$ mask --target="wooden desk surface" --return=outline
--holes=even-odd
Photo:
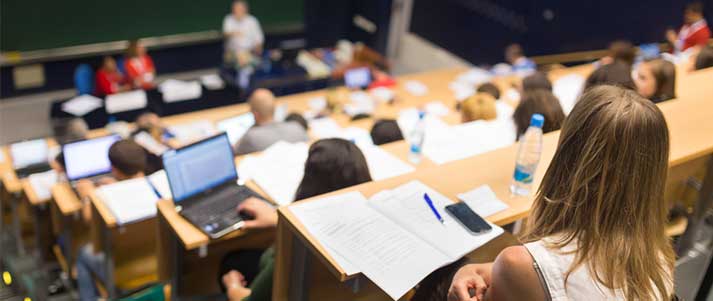
[[[48,203],[49,199],[45,199],[43,200],[39,199],[36,193],[29,180],[30,179],[22,179],[20,181],[22,189],[30,205],[35,206],[36,206]]]
[[[56,184],[51,188],[52,198],[56,204],[60,211],[63,216],[68,216],[74,214],[82,209],[82,203],[68,182],[62,182]]]

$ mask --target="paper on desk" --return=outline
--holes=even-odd
[[[423,148],[423,154],[436,164],[441,164],[466,158],[497,149],[511,145],[515,142],[516,128],[511,118],[498,120],[488,121],[481,120],[448,127],[438,127],[426,132]]]
[[[373,141],[369,132],[364,129],[355,127],[348,127],[343,129],[338,137],[352,142],[358,146],[364,145],[365,146],[373,145]]]
[[[162,92],[163,99],[165,103],[170,103],[193,99],[201,98],[202,93],[202,89],[201,84],[197,81],[183,81],[171,79],[165,81],[159,85],[158,90]]]
[[[125,92],[110,95],[106,96],[105,101],[105,109],[108,114],[112,114],[117,113],[145,108],[147,105],[147,96],[144,90],[136,90],[135,91]]]
[[[404,137],[408,139],[409,135],[416,125],[419,119],[419,110],[414,108],[406,109],[399,112],[399,115],[397,119],[398,124]],[[448,128],[448,125],[437,117],[430,114],[426,114],[424,118],[425,125],[426,131],[426,137],[430,136],[428,133],[431,131],[437,131]]]
[[[281,103],[283,104],[276,105],[275,108],[273,115],[273,118],[275,122],[281,122],[285,120],[289,113],[288,112],[288,107],[286,103]]]
[[[388,102],[392,100],[395,96],[395,95],[394,91],[388,88],[384,87],[376,87],[378,88],[374,88],[369,91],[372,96],[377,99],[383,102]]]
[[[96,189],[96,194],[104,203],[112,213],[116,219],[119,225],[140,221],[155,216],[156,212],[156,204],[158,197],[150,185],[146,178],[136,178],[102,186]]]
[[[239,180],[240,181],[244,182],[252,179],[255,171],[261,168],[262,160],[260,160],[258,156],[254,155],[246,155],[240,161],[237,167],[237,172]]]
[[[142,131],[133,136],[133,140],[148,151],[157,156],[161,156],[165,152],[170,149],[170,148],[161,143],[154,139],[151,135],[144,131]]]
[[[359,145],[360,148],[367,162],[372,179],[376,181],[397,176],[414,171],[413,167],[375,145]]]
[[[157,171],[147,177],[152,187],[156,189],[162,199],[166,199],[167,200],[172,199],[172,193],[170,187],[165,170],[161,170]]]
[[[9,149],[13,164],[13,169],[20,169],[35,164],[39,164],[47,161],[48,157],[48,147],[45,139],[34,139],[36,140],[25,141],[12,144]]]
[[[472,87],[474,87],[487,82],[492,79],[492,74],[486,70],[478,67],[474,67],[466,72],[461,74],[456,77],[456,81],[459,82],[470,85]]]
[[[58,179],[57,173],[53,169],[45,172],[32,174],[28,178],[30,184],[36,195],[38,200],[42,201],[47,200],[51,198],[51,188],[57,183]]]
[[[424,110],[429,114],[440,117],[447,115],[451,111],[440,101],[433,101],[426,104]]]
[[[174,134],[175,138],[182,144],[186,144],[197,141],[210,136],[216,134],[216,130],[211,122],[207,120],[201,120],[194,122],[185,124],[175,125],[168,128],[170,132]]]
[[[427,94],[428,93],[428,89],[426,85],[419,81],[414,80],[410,80],[405,83],[405,89],[411,94],[415,96],[423,96]]]
[[[326,97],[322,96],[318,97],[316,97],[309,100],[308,103],[309,108],[315,111],[319,112],[323,110],[327,107],[327,101]]]
[[[225,84],[218,74],[208,74],[200,77],[200,80],[203,85],[204,86],[209,90],[218,90],[224,88]]]
[[[304,165],[308,155],[309,146],[305,143],[291,143],[280,141],[271,146],[258,156],[256,156],[260,163],[258,168],[250,171],[253,181],[279,205],[285,205],[290,203],[294,200],[295,194],[304,174]]]
[[[519,102],[521,97],[520,94],[517,89],[511,88],[507,90],[506,90],[504,94],[504,98],[509,99],[516,102]]]
[[[309,121],[309,128],[313,137],[317,139],[322,139],[339,137],[341,133],[342,129],[336,122],[335,120],[329,117],[324,117],[315,119]]]
[[[581,92],[585,82],[585,78],[577,74],[571,74],[562,77],[557,80],[553,83],[553,94],[559,99],[562,109],[567,116],[574,106]]]
[[[482,217],[485,218],[508,208],[508,205],[499,200],[491,188],[487,185],[482,185],[477,188],[464,193],[458,194],[458,199],[464,202],[475,212]]]
[[[226,119],[220,121],[216,123],[216,129],[223,132],[227,133],[231,145],[235,145],[254,124],[255,123],[254,116],[250,113],[245,113],[240,115]]]
[[[495,117],[499,120],[511,119],[514,113],[514,108],[508,104],[503,101],[496,101],[495,105],[497,117]]]
[[[361,91],[357,91],[350,94],[350,103],[344,105],[344,113],[352,117],[361,114],[371,114],[375,110],[375,106],[374,101],[368,93]]]
[[[63,111],[73,115],[81,117],[92,111],[101,107],[103,100],[94,96],[88,94],[84,94],[71,99],[71,100],[64,102],[61,107]]]
[[[473,85],[466,83],[458,81],[457,81],[449,83],[449,88],[453,91],[454,97],[456,101],[462,101],[473,95],[475,93],[475,89]]]

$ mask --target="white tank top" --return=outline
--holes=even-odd
[[[567,252],[575,249],[576,244],[574,241],[560,250],[549,249],[545,247],[542,240],[525,244],[525,245],[535,262],[540,274],[541,279],[544,281],[552,301],[579,300],[625,300],[621,290],[612,290],[602,285],[591,276],[586,265],[581,265],[568,276],[566,286],[565,285],[565,278],[566,274],[574,260],[575,253]]]

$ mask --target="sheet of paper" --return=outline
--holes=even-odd
[[[18,169],[26,167],[30,165],[44,163],[42,162],[47,162],[48,154],[48,146],[45,139],[34,139],[36,140],[25,141],[12,144],[9,149],[13,164],[14,169]]]
[[[359,146],[366,146],[373,145],[373,141],[370,134],[367,130],[361,128],[353,127],[346,127],[348,128],[343,128],[339,136],[341,138],[350,141]]]
[[[148,151],[157,156],[161,156],[165,152],[170,149],[170,148],[161,143],[154,139],[151,135],[144,131],[142,131],[133,136],[133,140],[138,144],[145,148]]]
[[[175,125],[168,128],[170,132],[174,134],[176,139],[182,144],[188,144],[216,134],[217,132],[213,125],[210,121],[206,120],[203,120],[185,124]]]
[[[335,138],[340,137],[342,130],[341,126],[338,125],[335,120],[329,117],[324,117],[315,119],[309,121],[309,128],[311,133],[314,138],[318,139]]]
[[[419,110],[415,108],[408,108],[410,109],[405,109],[399,112],[397,122],[401,130],[404,137],[408,140],[411,132],[414,128],[419,120]],[[443,130],[448,129],[449,126],[439,118],[430,114],[426,114],[424,118],[425,125],[426,131],[426,140],[430,136],[428,132],[434,131],[439,133]]]
[[[374,99],[367,93],[362,91],[356,91],[351,93],[350,94],[350,103],[344,105],[343,109],[346,114],[352,117],[361,114],[371,114],[375,109]]]
[[[105,109],[108,114],[112,114],[117,113],[134,110],[142,109],[146,107],[148,102],[146,93],[142,90],[136,90],[134,91],[126,92],[114,94],[106,96],[105,101]]]
[[[375,145],[359,145],[360,148],[366,159],[372,179],[376,181],[397,176],[414,171],[413,167]]]
[[[94,96],[87,94],[76,97],[62,104],[61,108],[65,112],[79,117],[83,116],[92,111],[99,108],[103,106],[103,100]]]
[[[515,108],[502,101],[496,101],[495,105],[496,109],[497,118],[498,120],[511,119],[514,113]]]
[[[47,200],[51,198],[51,189],[58,181],[58,175],[54,170],[50,170],[45,172],[33,174],[28,177],[29,182],[33,189],[38,199],[42,201]]]
[[[216,129],[219,131],[226,132],[231,143],[231,145],[235,145],[249,129],[253,126],[255,122],[254,117],[251,113],[245,113],[240,115],[230,118],[219,121],[216,125]]]
[[[508,208],[508,205],[499,200],[491,188],[487,185],[482,185],[472,190],[458,195],[458,199],[464,202],[475,212],[482,217],[485,218]]]
[[[449,87],[453,92],[454,98],[458,101],[462,101],[473,95],[475,91],[474,85],[460,81],[450,82]]]
[[[119,225],[140,221],[155,216],[156,212],[156,204],[158,197],[146,178],[136,178],[122,181],[112,184],[99,187],[96,191],[97,196],[105,203],[116,219]]]
[[[440,101],[434,101],[427,103],[425,106],[425,111],[429,114],[440,117],[447,115],[450,111],[448,107],[447,107]]]
[[[237,167],[238,179],[244,182],[252,179],[257,170],[261,168],[262,161],[259,156],[253,155],[247,155],[242,158]]]
[[[289,113],[288,110],[288,106],[285,102],[276,106],[274,111],[273,116],[274,121],[279,122],[281,122],[285,120]]]
[[[415,96],[423,96],[427,94],[428,93],[428,89],[426,85],[419,81],[412,80],[405,82],[405,89],[411,94]]]
[[[442,164],[466,158],[497,149],[511,145],[515,142],[516,128],[512,119],[501,119],[503,120],[483,121],[481,120],[462,124],[445,128],[441,128],[427,132],[423,148],[424,155],[437,164]]]
[[[308,103],[309,108],[315,111],[320,111],[324,110],[327,106],[327,101],[326,97],[322,96],[318,96],[320,97],[316,97],[309,100]]]
[[[260,163],[258,168],[252,170],[250,175],[255,183],[263,189],[274,201],[280,205],[285,205],[290,203],[294,200],[295,194],[304,174],[304,165],[308,155],[309,146],[305,143],[290,143],[281,141],[272,145],[261,154],[256,156]]]
[[[384,87],[379,87],[372,89],[369,91],[372,96],[382,102],[388,102],[395,98],[395,92],[392,90],[388,88]]]
[[[201,85],[199,81],[183,81],[170,79],[161,83],[158,88],[161,92],[165,103],[170,103],[200,98],[202,94],[202,89]]]
[[[224,88],[225,84],[218,74],[208,74],[200,77],[200,80],[203,85],[204,86],[209,90],[218,90]]]
[[[501,228],[491,224],[493,228],[489,233],[480,235],[473,235],[445,210],[445,206],[455,203],[433,189],[418,181],[412,181],[392,189],[380,192],[370,198],[369,205],[413,234],[419,237],[448,256],[449,261],[454,261],[483,245],[503,232]],[[424,199],[425,192],[430,197],[445,222],[441,223],[435,216]]]
[[[166,199],[167,200],[172,199],[172,194],[165,170],[161,170],[157,171],[147,177],[152,187],[156,189],[162,199]]]
[[[450,261],[446,256],[425,242],[387,218],[375,212],[367,203],[363,195],[357,192],[352,192],[305,203],[292,205],[290,209],[316,239],[339,255],[335,260],[340,256],[360,271],[395,300],[399,298],[434,270]],[[340,264],[344,270],[344,265]]]
[[[571,111],[575,104],[584,86],[585,78],[577,74],[572,74],[561,77],[553,83],[553,94],[559,99],[562,109],[567,116]]]
[[[476,68],[472,68],[466,72],[461,74],[456,77],[456,81],[459,82],[470,85],[472,87],[474,87],[487,82],[491,80],[493,76],[489,71],[484,69],[475,67]]]

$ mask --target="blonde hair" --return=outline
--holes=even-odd
[[[496,118],[497,114],[495,106],[495,98],[491,95],[487,93],[477,93],[462,102],[461,107],[462,122],[469,122],[479,120],[491,120]]]
[[[572,242],[576,244],[575,259],[566,276],[565,281],[576,268],[586,265],[594,279],[611,290],[620,289],[627,300],[643,300],[666,299],[671,297],[673,285],[672,275],[674,256],[671,243],[664,233],[667,209],[663,196],[668,164],[669,148],[669,136],[666,122],[659,108],[634,92],[613,86],[598,86],[586,91],[577,103],[562,127],[557,149],[535,197],[524,240],[528,242],[554,237],[546,243],[549,248],[560,249]]]

